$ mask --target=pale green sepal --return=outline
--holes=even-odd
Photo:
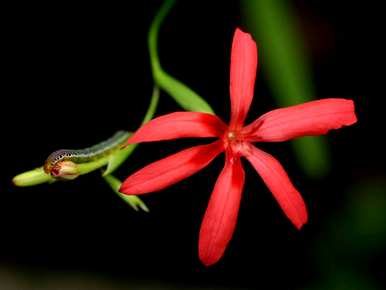
[[[113,191],[123,200],[133,208],[133,209],[137,211],[138,211],[140,207],[144,212],[149,212],[149,210],[145,203],[138,197],[134,195],[127,195],[123,194],[118,191],[121,185],[121,181],[116,178],[110,174],[111,175],[108,175],[104,176],[105,181],[109,184]]]

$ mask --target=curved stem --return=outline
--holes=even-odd
[[[157,47],[158,43],[158,36],[161,24],[173,6],[175,2],[174,0],[165,0],[155,17],[151,25],[148,36],[148,42],[151,65],[154,82],[165,91],[185,110],[203,112],[214,114],[213,110],[205,100],[190,88],[167,73],[162,68],[160,64]]]

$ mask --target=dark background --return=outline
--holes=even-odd
[[[385,246],[366,252],[356,244],[345,250],[353,241],[344,234],[352,232],[344,221],[352,222],[348,207],[351,203],[360,204],[354,197],[363,195],[375,188],[381,193],[374,202],[383,205],[385,189],[384,92],[381,81],[384,74],[381,44],[383,19],[376,1],[359,4],[343,1],[292,1],[311,55],[317,98],[336,96],[354,99],[359,121],[355,126],[332,132],[327,137],[333,158],[333,168],[325,179],[313,180],[304,175],[296,163],[288,142],[261,146],[280,160],[307,203],[310,221],[299,233],[288,221],[257,174],[245,161],[247,177],[236,231],[222,260],[213,267],[205,268],[199,263],[197,251],[199,226],[215,181],[222,167],[223,157],[218,158],[206,169],[166,190],[142,197],[150,209],[150,213],[136,212],[123,203],[108,187],[96,172],[73,181],[26,188],[15,188],[10,181],[14,175],[41,165],[50,152],[62,148],[83,148],[105,139],[119,129],[134,130],[140,123],[150,99],[152,84],[146,38],[150,23],[162,1],[132,1],[125,6],[91,4],[87,6],[60,4],[42,6],[17,4],[2,8],[2,57],[1,138],[2,164],[0,168],[0,287],[10,274],[17,285],[19,278],[33,285],[59,277],[85,275],[86,279],[105,279],[114,283],[142,285],[187,285],[198,287],[258,288],[268,284],[269,288],[294,289],[305,287],[323,289],[325,269],[350,269],[347,281],[358,275],[375,287],[385,286],[384,271]],[[235,28],[242,25],[238,1],[182,1],[177,3],[161,28],[159,48],[161,62],[167,71],[194,89],[210,103],[218,115],[227,121],[229,109],[229,64],[231,40]],[[193,144],[202,144],[202,140],[180,140],[141,145],[116,174],[122,179],[150,162]],[[264,80],[264,64],[259,64],[263,71],[258,72],[254,101],[248,120],[276,107]],[[170,97],[162,93],[157,115],[181,110]],[[385,237],[369,234],[364,239],[377,241]],[[372,207],[361,212],[364,216],[371,214]],[[354,240],[363,236],[360,230]],[[361,186],[366,189],[353,194]]]

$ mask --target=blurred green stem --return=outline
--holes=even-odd
[[[242,0],[242,12],[249,30],[253,33],[261,47],[260,54],[264,59],[264,65],[263,70],[266,72],[267,80],[271,89],[276,102],[280,107],[284,107],[311,101],[315,95],[307,55],[303,44],[303,40],[296,23],[296,18],[287,0]],[[298,139],[292,142],[298,164],[302,167],[303,171],[312,177],[322,177],[329,171],[330,165],[330,159],[328,147],[322,137],[307,137]]]

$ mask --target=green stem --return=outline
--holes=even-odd
[[[142,121],[141,126],[142,126],[148,122],[152,119],[156,110],[159,100],[159,88],[156,86],[154,86],[151,100],[147,111]]]
[[[151,25],[148,36],[148,44],[153,78],[156,84],[165,91],[184,109],[190,111],[196,111],[214,114],[213,110],[205,100],[190,88],[167,73],[163,70],[160,64],[157,47],[158,43],[158,36],[160,27],[165,17],[169,13],[175,2],[174,0],[165,0],[155,17]]]
[[[151,63],[153,74],[159,70],[161,69],[160,63],[158,55],[158,46],[157,48],[158,40],[158,36],[160,27],[167,14],[168,14],[175,3],[175,0],[166,0],[158,11],[158,12],[154,18],[149,31],[148,36],[149,54],[150,52]]]
[[[106,169],[103,173],[103,176],[106,176],[114,172],[132,153],[138,145],[139,144],[129,144],[123,149],[119,151],[115,154],[109,157],[108,158],[108,165]],[[153,117],[159,101],[159,90],[157,86],[154,86],[154,87],[151,100],[147,111],[142,121],[141,126],[150,121]]]

